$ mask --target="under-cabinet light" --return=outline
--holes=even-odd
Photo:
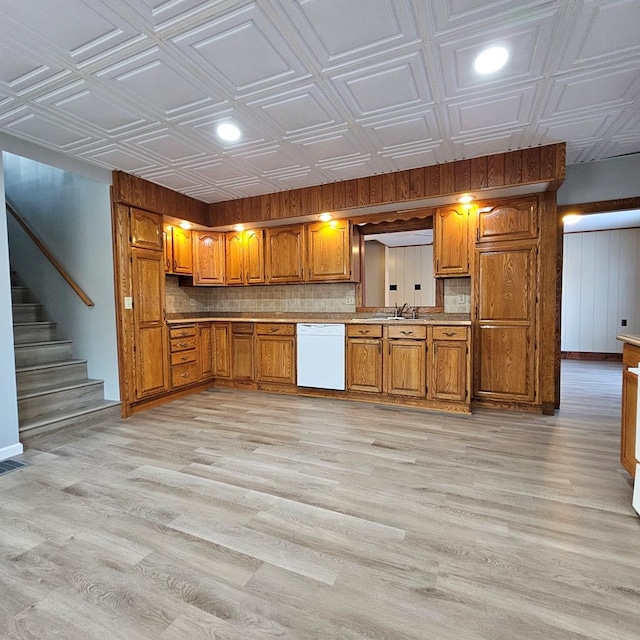
[[[183,229],[187,230],[191,228],[192,228],[192,224],[188,222],[184,221],[183,221],[179,223],[179,226]]]
[[[331,214],[327,213],[323,213],[319,215],[319,220],[325,222],[331,221],[333,217]]]
[[[233,229],[238,232],[240,232],[244,231],[246,227],[242,224],[237,224],[233,226]]]
[[[582,217],[581,215],[577,214],[568,214],[563,217],[563,223],[571,225],[577,223]]]
[[[471,203],[474,199],[474,196],[469,194],[464,194],[458,198],[458,202],[462,204],[467,204]]]

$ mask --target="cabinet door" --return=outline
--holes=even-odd
[[[376,393],[382,393],[382,341],[378,339],[356,338],[348,338],[347,343],[347,388],[351,391],[360,391]]]
[[[266,229],[266,269],[267,281],[271,283],[302,282],[304,278],[303,264],[304,248],[303,225],[295,225],[286,227],[270,228]]]
[[[247,284],[257,284],[265,282],[264,243],[264,234],[262,229],[252,229],[244,232],[244,282]]]
[[[173,244],[172,225],[163,225],[163,236],[162,234],[163,242],[164,264],[164,269],[166,273],[173,273]]]
[[[253,334],[233,334],[232,336],[232,351],[233,373],[233,380],[254,381]]]
[[[131,246],[138,248],[156,250],[162,250],[162,217],[157,214],[148,212],[134,208],[130,208],[130,230]]]
[[[225,281],[227,285],[236,285],[244,283],[243,240],[243,232],[238,232],[234,231],[226,233],[226,251],[225,264],[226,266]]]
[[[194,263],[194,284],[199,285],[222,285],[225,281],[225,234],[221,232],[215,232],[197,231],[193,233]]]
[[[229,323],[221,323],[215,322],[212,327],[213,335],[213,373],[216,378],[227,378],[231,377],[230,344],[230,328]]]
[[[469,275],[469,217],[468,210],[462,207],[456,208],[451,207],[438,209],[434,217],[434,242],[435,276],[462,276]]]
[[[131,253],[132,261],[132,290],[133,294],[134,342],[135,346],[134,357],[135,401],[151,396],[166,392],[169,388],[166,326],[164,320],[164,276],[163,255],[161,251],[152,251],[133,249]]]
[[[517,199],[505,202],[504,200],[495,206],[488,203],[478,215],[477,242],[487,242],[511,240],[524,240],[537,238],[538,233],[537,206],[537,201],[528,198],[523,200]]]
[[[474,397],[502,401],[511,401],[528,404],[534,403],[537,395],[536,370],[537,312],[535,294],[537,287],[537,251],[535,246],[525,243],[497,243],[490,246],[481,246],[477,252],[475,293],[477,322],[474,381]]]
[[[214,377],[213,342],[212,324],[198,324],[198,347],[199,379],[202,381],[208,380]]]
[[[387,340],[387,345],[385,353],[384,371],[385,381],[384,388],[385,392],[394,395],[418,397],[424,398],[426,394],[425,369],[425,355],[426,345],[424,340]]]
[[[625,369],[623,373],[622,398],[621,449],[621,462],[625,469],[633,476],[635,476],[635,460],[636,426],[637,402],[638,376]]]
[[[339,220],[335,221],[308,224],[308,263],[307,280],[314,281],[349,280],[351,276],[350,259],[350,223],[346,220]]]
[[[462,402],[467,401],[468,350],[466,341],[458,341],[434,339],[432,343],[432,353],[430,370],[429,398],[437,400],[444,400]]]
[[[192,254],[192,231],[177,226],[173,226],[172,230],[173,272],[177,274],[189,275],[193,273]]]
[[[296,378],[295,363],[295,351],[294,338],[290,336],[266,335],[259,335],[256,339],[256,378],[258,382],[269,382],[295,385]]]

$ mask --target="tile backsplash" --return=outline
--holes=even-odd
[[[178,276],[166,276],[166,307],[168,313],[231,312],[292,312],[355,313],[355,284],[351,283],[284,285],[254,285],[243,287],[203,287],[179,286]]]
[[[470,313],[471,309],[471,277],[462,277],[460,278],[446,278],[444,281],[444,313]]]

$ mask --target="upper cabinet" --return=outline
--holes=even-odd
[[[260,284],[265,282],[264,257],[264,235],[262,229],[253,229],[239,232],[234,231],[226,233],[226,284],[230,285],[251,284]]]
[[[269,228],[265,229],[266,279],[268,283],[281,283],[304,282],[304,226],[300,224],[290,226]]]
[[[520,200],[502,201],[493,207],[490,202],[478,212],[478,225],[476,235],[477,242],[489,242],[511,240],[527,240],[536,239],[538,235],[537,200]]]
[[[161,250],[163,246],[163,237],[161,223],[161,217],[156,214],[134,208],[130,208],[130,239],[131,247],[144,249]]]
[[[434,217],[434,270],[436,277],[451,276],[466,276],[470,274],[469,261],[469,209],[462,206],[438,208]]]
[[[192,231],[177,226],[164,224],[163,227],[164,249],[164,260],[165,272],[180,275],[191,275],[193,267],[192,248]]]
[[[193,235],[194,269],[193,283],[196,285],[223,285],[225,282],[225,234],[221,232],[195,231]]]
[[[353,281],[359,279],[359,252],[353,257],[353,250],[357,251],[357,243],[353,243],[353,233],[351,225],[347,219],[328,222],[312,223],[307,226],[307,244],[308,248],[307,281]]]

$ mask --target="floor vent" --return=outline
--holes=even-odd
[[[8,459],[9,460],[0,461],[0,477],[11,472],[22,468],[29,465],[27,462]]]

